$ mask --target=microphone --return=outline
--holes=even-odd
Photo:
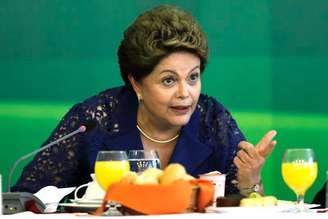
[[[44,204],[36,197],[34,195],[27,192],[17,192],[11,193],[11,181],[14,171],[19,163],[24,160],[57,144],[60,142],[77,134],[91,131],[95,127],[97,126],[97,121],[89,120],[85,124],[80,126],[79,128],[72,132],[54,141],[49,143],[44,146],[25,155],[16,160],[10,169],[9,174],[7,180],[7,193],[3,193],[3,200],[4,214],[8,214],[17,213],[25,210],[26,203],[32,199],[35,201],[39,209],[44,209]]]

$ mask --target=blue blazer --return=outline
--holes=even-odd
[[[54,185],[61,187],[77,186],[91,180],[90,173],[94,173],[94,166],[97,153],[101,150],[127,150],[143,149],[139,131],[136,127],[136,119],[138,103],[135,93],[125,87],[119,87],[106,90],[72,107],[59,124],[45,144],[73,131],[83,124],[90,120],[96,121],[97,127],[84,134],[79,134],[54,146],[47,150],[36,155],[34,159],[25,167],[21,176],[17,183],[11,190],[15,191],[22,191],[35,192],[46,185]],[[169,163],[179,163],[185,166],[187,172],[196,177],[200,174],[216,170],[227,174],[226,185],[226,194],[238,193],[235,183],[236,175],[236,168],[233,161],[239,142],[245,139],[229,112],[219,103],[214,99],[205,95],[201,94],[198,104],[188,123],[182,129]]]

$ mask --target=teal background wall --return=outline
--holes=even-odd
[[[161,3],[173,3],[191,12],[198,20],[209,37],[210,54],[208,66],[202,79],[204,92],[219,99],[233,114],[245,134],[251,142],[256,143],[266,131],[273,128],[278,131],[277,146],[265,165],[263,175],[266,193],[274,195],[281,199],[294,199],[292,192],[285,186],[280,173],[280,164],[283,151],[288,147],[312,147],[316,151],[320,174],[305,199],[309,202],[325,180],[325,171],[328,170],[326,138],[328,129],[328,104],[326,100],[328,76],[328,28],[328,2],[324,0],[309,1],[305,0],[216,0],[210,1],[190,0],[173,1],[135,0],[116,1],[100,0],[91,1],[85,0],[76,1],[68,0],[33,0],[29,1],[3,0],[0,3],[0,85],[0,173],[6,178],[11,164],[20,156],[38,147],[47,137],[59,120],[72,104],[96,93],[106,88],[122,84],[119,74],[116,51],[124,30],[135,18],[139,13]],[[26,163],[20,165],[15,174],[15,180]]]

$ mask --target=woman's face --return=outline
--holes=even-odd
[[[159,64],[155,66],[154,70],[140,82],[136,82],[132,83],[136,92],[141,95],[142,101],[139,106],[140,118],[143,122],[148,122],[165,127],[176,126],[182,126],[187,124],[197,104],[201,89],[200,72],[200,59],[194,54],[186,52],[175,52],[161,60]]]

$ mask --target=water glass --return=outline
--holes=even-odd
[[[2,208],[3,210],[2,201],[2,176],[0,173],[0,215],[2,215]]]
[[[326,186],[326,190],[325,193],[326,191],[325,203],[325,207],[328,208],[328,169],[326,172],[326,183],[325,181]]]
[[[131,171],[138,172],[143,172],[145,169],[150,168],[160,168],[160,161],[159,156],[156,150],[130,150],[128,153],[128,157],[129,159]]]

